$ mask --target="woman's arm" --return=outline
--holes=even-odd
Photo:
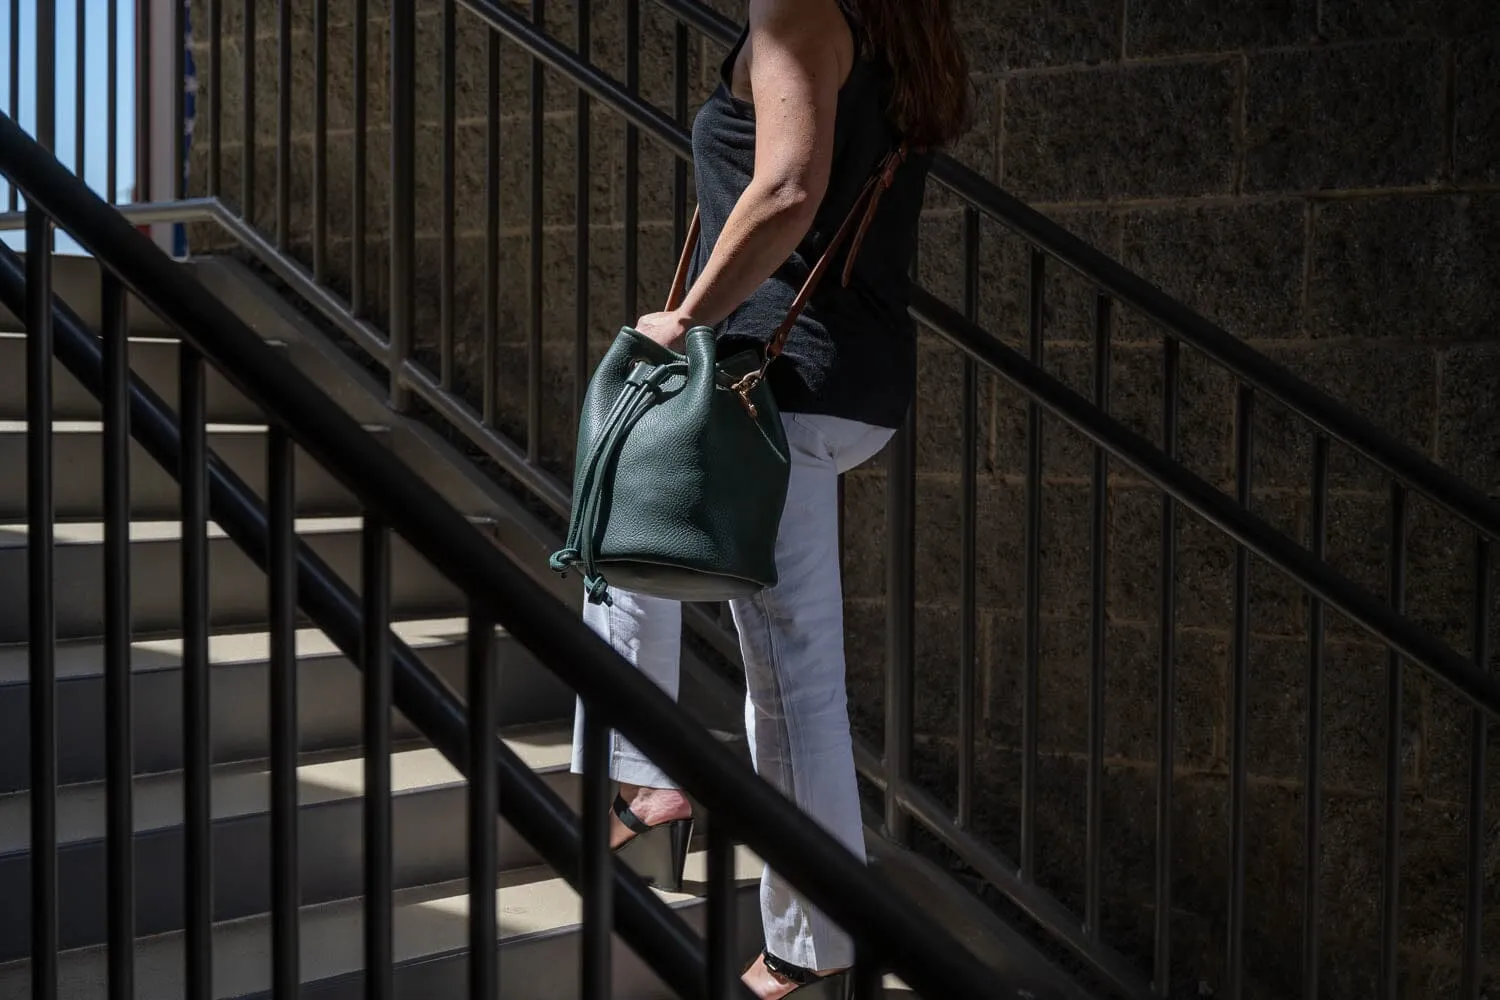
[[[749,14],[750,79],[756,119],[756,151],[753,178],[731,213],[709,259],[678,310],[641,318],[640,331],[662,343],[673,343],[694,326],[715,326],[732,312],[790,256],[810,228],[829,181],[837,97],[847,67],[835,40],[848,36],[835,0],[751,0]]]

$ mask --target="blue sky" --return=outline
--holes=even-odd
[[[125,201],[134,182],[134,0],[56,0],[56,77],[53,83],[56,105],[56,153],[63,162],[76,170],[77,83],[76,79],[78,12],[82,7],[85,30],[84,147],[85,180],[100,196],[111,197],[106,191],[107,15],[111,4],[117,8],[117,77],[116,100],[117,144],[116,199]],[[9,89],[11,37],[19,31],[20,51],[19,124],[35,134],[38,85],[36,75],[36,0],[21,0],[19,26],[10,23],[11,3],[0,1],[0,111],[12,115],[13,99]],[[0,176],[0,211],[9,210],[9,187]],[[22,233],[4,233],[5,243],[18,249],[23,241]],[[63,252],[79,252],[75,245],[59,236],[58,249]]]

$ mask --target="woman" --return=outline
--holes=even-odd
[[[763,348],[874,169],[897,147],[920,150],[953,141],[967,127],[970,105],[966,65],[952,23],[949,0],[750,0],[747,28],[721,68],[721,84],[698,114],[692,134],[701,231],[681,308],[640,317],[635,329],[661,344],[677,347],[692,326],[714,327],[725,357],[747,346]],[[847,709],[837,523],[837,477],[877,455],[904,419],[915,387],[916,335],[908,313],[909,275],[930,157],[918,151],[895,170],[848,269],[850,251],[842,248],[767,376],[783,415],[791,456],[790,482],[777,545],[778,586],[732,604],[747,673],[746,732],[756,770],[862,859],[864,844]],[[850,939],[769,869],[760,890],[767,949],[745,971],[744,981],[762,1000],[776,1000],[850,967],[854,958]],[[614,848],[641,837],[682,852],[691,806],[667,777],[617,734],[612,742],[611,775],[620,785],[611,834]],[[674,696],[678,688],[681,612],[677,603],[614,590],[612,604],[586,604],[587,624]]]

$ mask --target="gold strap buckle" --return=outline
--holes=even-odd
[[[758,409],[751,399],[749,394],[760,384],[764,376],[764,368],[747,373],[730,387],[738,396],[741,403],[749,416],[753,419],[758,419]]]

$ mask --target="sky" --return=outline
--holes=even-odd
[[[117,142],[116,199],[125,201],[134,182],[134,0],[55,0],[57,45],[54,90],[56,105],[56,156],[77,171],[76,129],[78,96],[76,83],[78,12],[83,9],[85,44],[84,117],[86,124],[83,147],[85,179],[98,194],[108,199],[106,162],[107,54],[107,11],[112,4],[117,8],[116,104]],[[38,85],[36,78],[36,0],[0,0],[0,112],[18,118],[23,128],[35,135]],[[12,35],[20,33],[20,93],[14,96],[10,89]],[[19,250],[25,241],[21,231],[0,234],[6,244]],[[64,253],[81,253],[82,249],[59,233],[57,250]],[[9,211],[10,188],[0,176],[0,212]],[[11,23],[11,12],[19,7],[20,26]],[[19,115],[13,110],[19,96]]]

